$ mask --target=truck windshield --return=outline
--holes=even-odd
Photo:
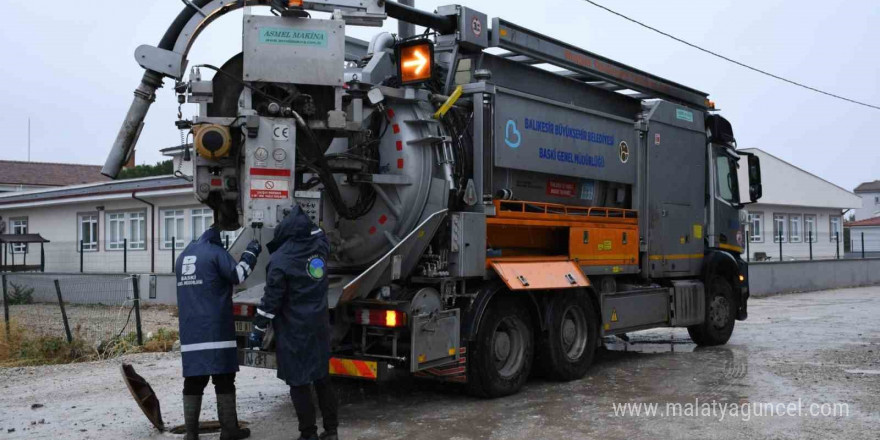
[[[737,160],[725,154],[718,154],[716,157],[716,193],[718,197],[727,202],[734,205],[740,203],[737,172],[738,167]]]

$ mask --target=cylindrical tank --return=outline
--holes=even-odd
[[[446,135],[441,126],[432,119],[432,108],[428,102],[408,101],[389,103],[385,109],[387,119],[383,125],[384,136],[379,141],[379,174],[383,183],[373,183],[377,193],[375,202],[367,214],[354,220],[339,219],[335,224],[325,226],[333,251],[331,264],[338,268],[365,268],[387,253],[397,242],[411,232],[425,215],[430,213],[425,212],[433,178],[444,179],[442,169],[437,163],[436,146],[428,142],[417,142],[424,139]],[[353,204],[359,195],[359,189],[340,181],[340,188],[347,203]],[[348,146],[345,141],[333,145],[328,153],[344,151]],[[442,203],[445,208],[448,197],[444,197]]]

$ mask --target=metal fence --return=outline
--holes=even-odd
[[[751,262],[805,261],[862,258],[872,258],[880,256],[880,243],[866,239],[864,247],[865,253],[853,251],[863,249],[860,245],[860,237],[855,236],[851,237],[848,230],[843,233],[824,233],[814,234],[808,231],[801,234],[793,234],[788,231],[781,233],[774,231],[766,236],[750,237],[745,241],[745,258]],[[876,249],[872,254],[871,249]]]
[[[55,241],[44,244],[42,249],[37,245],[19,245],[15,247],[10,246],[2,255],[2,263],[8,267],[23,266],[40,266],[43,272],[66,273],[173,273],[176,259],[191,241],[172,238],[167,241],[159,240],[143,242],[130,242],[126,240],[117,243],[100,240],[90,243],[83,241]],[[225,236],[225,245],[227,249],[234,244],[234,239]]]
[[[142,346],[142,339],[138,278],[134,276],[63,276],[51,277],[28,274],[2,274],[2,304],[7,335],[12,325],[31,336],[43,336],[63,338],[69,342],[82,341],[92,347],[99,348],[127,334],[132,334],[137,344]]]

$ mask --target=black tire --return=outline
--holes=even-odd
[[[532,322],[528,313],[520,303],[510,298],[499,298],[491,302],[480,322],[475,341],[468,346],[468,388],[471,394],[482,397],[494,398],[516,394],[529,378],[533,362],[534,344],[533,338],[534,332]]]
[[[549,378],[562,381],[570,381],[583,378],[594,360],[598,337],[598,331],[595,310],[587,294],[566,292],[555,295],[549,302],[546,317],[547,329],[538,348],[540,368]]]
[[[726,344],[731,336],[735,325],[737,304],[734,298],[732,284],[721,276],[714,275],[709,280],[707,284],[706,311],[705,320],[702,324],[688,327],[688,332],[694,342],[700,346],[714,346]]]

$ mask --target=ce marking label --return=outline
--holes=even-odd
[[[286,125],[274,125],[273,132],[273,139],[277,141],[290,141],[290,127]]]

